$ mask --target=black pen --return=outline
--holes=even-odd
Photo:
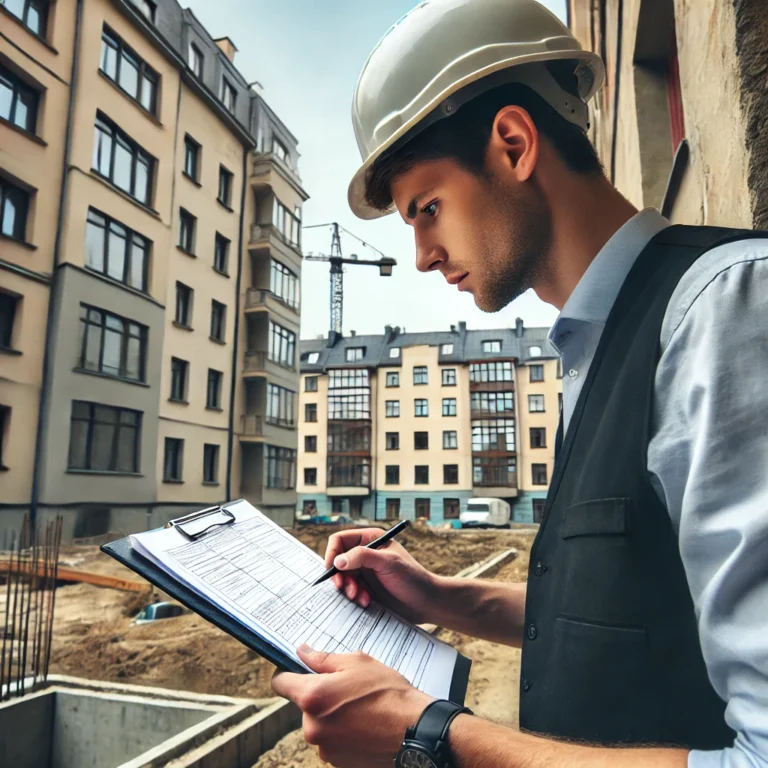
[[[379,549],[407,527],[410,524],[408,520],[403,520],[391,528],[380,537],[367,544],[365,548],[374,549]],[[314,586],[323,582],[340,572],[333,565],[310,586]]]

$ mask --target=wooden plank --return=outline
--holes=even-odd
[[[70,568],[59,565],[56,580],[75,583],[85,583],[100,587],[130,592],[148,592],[152,589],[149,584],[132,580]],[[21,571],[28,574],[32,572],[31,563],[21,563],[21,569],[14,563],[14,572]],[[11,566],[9,560],[0,559],[0,573],[9,573]],[[42,564],[37,568],[37,575],[42,577],[44,574]]]

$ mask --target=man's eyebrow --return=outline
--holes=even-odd
[[[432,193],[435,187],[433,187],[420,193],[413,197],[408,206],[406,212],[406,218],[411,219],[411,220],[416,218],[419,206],[423,199]]]

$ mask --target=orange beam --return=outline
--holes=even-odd
[[[79,570],[58,565],[57,580],[76,583],[87,583],[95,586],[131,592],[142,592],[151,590],[150,585],[142,582]],[[21,568],[14,562],[13,572],[33,573],[31,563],[21,562]],[[0,573],[8,573],[11,569],[10,560],[0,560]],[[45,574],[41,563],[36,570],[37,575],[42,578]]]

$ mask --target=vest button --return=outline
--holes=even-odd
[[[534,624],[530,624],[527,631],[527,635],[530,640],[535,640],[538,634],[537,628]]]
[[[527,693],[531,689],[532,685],[532,684],[529,680],[525,679],[522,681],[522,685],[523,691]]]
[[[542,563],[541,561],[538,561],[535,567],[535,575],[537,576],[541,576],[547,569]]]

